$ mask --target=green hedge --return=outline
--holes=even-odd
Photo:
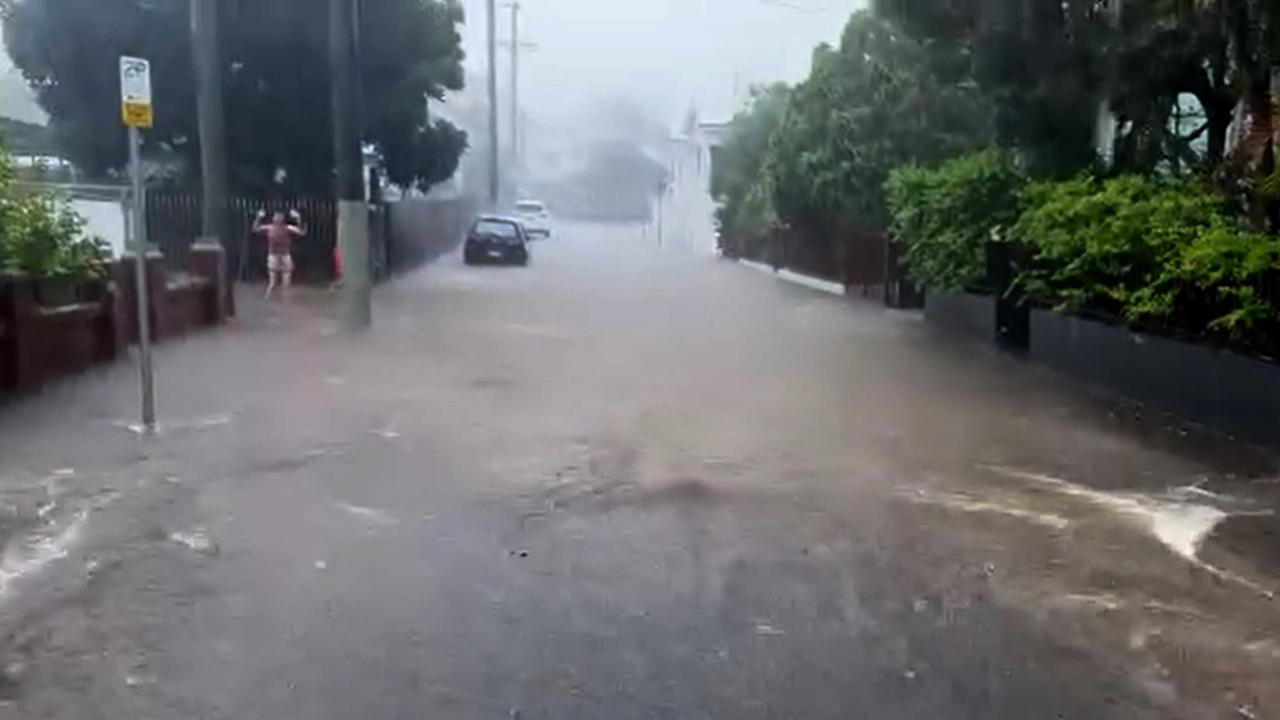
[[[1132,175],[1101,179],[1086,175],[1071,180],[1028,184],[1017,160],[1006,152],[992,150],[957,158],[934,168],[907,166],[894,171],[888,185],[896,241],[902,243],[908,275],[926,289],[955,290],[985,284],[989,245],[994,242],[1014,244],[1019,262],[1009,296],[1062,312],[1093,315],[1160,332],[1209,337],[1254,350],[1280,352],[1280,238],[1241,230],[1240,214],[1223,195],[1203,181]]]
[[[1030,248],[1030,263],[1019,275],[1020,292],[1027,298],[1065,312],[1090,310],[1136,320],[1167,316],[1172,311],[1179,283],[1175,279],[1182,252],[1209,229],[1229,227],[1229,219],[1222,198],[1193,182],[1166,181],[1139,176],[1123,176],[1103,181],[1084,176],[1072,180],[1031,185],[1026,194],[1026,208],[1011,231]]]
[[[1280,239],[1240,230],[1237,214],[1224,197],[1200,181],[1123,176],[1106,180],[1087,178],[1032,186],[1026,197],[1027,207],[1011,232],[1031,249],[1029,263],[1019,273],[1017,292],[1031,301],[1065,312],[1089,312],[1110,315],[1139,326],[1215,336],[1252,347],[1266,347],[1276,342],[1268,336],[1279,320]]]
[[[903,245],[905,268],[911,280],[925,287],[944,290],[959,290],[983,283],[986,272],[986,246],[990,242],[1003,240],[1005,228],[1018,218],[1019,192],[1026,183],[1025,175],[1015,157],[1004,151],[993,149],[956,158],[932,169],[911,165],[894,170],[887,184],[894,240]]]
[[[0,275],[21,275],[38,279],[65,279],[73,281],[102,280],[106,278],[108,253],[104,243],[98,238],[84,236],[84,220],[73,212],[66,200],[48,193],[23,191],[15,187],[12,163],[4,149],[0,146]]]

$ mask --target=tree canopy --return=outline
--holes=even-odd
[[[982,97],[970,85],[942,83],[932,71],[926,49],[889,23],[867,12],[858,12],[848,22],[839,48],[818,47],[810,76],[791,91],[788,105],[773,136],[765,166],[771,183],[774,204],[781,219],[795,228],[830,231],[883,225],[887,216],[884,185],[891,169],[910,161],[932,161],[985,144],[990,138],[990,110]]]
[[[43,155],[54,155],[57,151],[56,146],[51,137],[48,128],[44,126],[4,117],[0,117],[0,141],[11,151],[16,154]]]
[[[198,139],[189,29],[189,3],[185,0],[23,0],[9,4],[4,31],[10,54],[50,116],[50,125],[65,155],[92,176],[104,176],[126,162],[125,132],[119,123],[117,65],[119,55],[138,55],[152,60],[157,124],[146,135],[148,151],[174,153],[187,169],[197,167]],[[243,191],[327,192],[332,184],[333,150],[327,52],[327,13],[312,0],[229,0],[222,3],[222,59],[230,173],[233,186]],[[398,185],[427,187],[451,176],[466,145],[465,133],[448,123],[428,118],[426,97],[440,99],[463,84],[461,41],[458,28],[464,16],[458,0],[380,0],[362,4],[361,25],[365,140],[381,154],[389,178]]]
[[[1092,0],[1028,3],[1023,0],[951,0],[945,3],[922,3],[909,0],[876,0],[876,11],[928,46],[935,55],[945,55],[996,103],[998,137],[1002,144],[1018,147],[1041,175],[1067,176],[1091,166],[1096,158],[1099,109],[1103,101],[1116,119],[1112,146],[1104,149],[1118,171],[1212,170],[1228,159],[1229,134],[1239,105],[1255,142],[1237,145],[1237,161],[1258,167],[1273,149],[1271,78],[1280,56],[1280,4],[1255,0],[1148,0],[1122,3]]]
[[[722,204],[718,213],[719,224],[728,234],[740,234],[766,230],[777,222],[770,197],[771,189],[762,173],[772,135],[781,122],[789,97],[789,88],[782,84],[753,88],[748,106],[736,115],[730,126],[722,147],[718,149],[712,164],[711,193]]]
[[[1023,0],[874,0],[872,10],[853,14],[838,48],[819,46],[809,76],[793,88],[773,88],[765,104],[758,95],[732,123],[715,168],[723,249],[758,259],[813,267],[843,277],[849,268],[848,238],[888,231],[907,275],[930,289],[992,289],[1008,297],[1276,354],[1280,307],[1273,280],[1280,275],[1280,120],[1280,3],[1270,0],[1063,0],[1054,3]],[[760,135],[768,134],[768,149],[759,161]]]

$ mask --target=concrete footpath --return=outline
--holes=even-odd
[[[331,295],[300,289],[287,304],[241,295],[241,317],[225,329],[161,346],[156,357],[162,431],[156,439],[136,435],[136,374],[122,363],[0,409],[0,718],[778,718],[1280,718],[1280,475],[1272,453],[1185,428],[996,353],[939,338],[913,316],[773,281],[734,263],[654,251],[634,229],[574,226],[536,247],[530,268],[466,268],[453,256],[376,291],[376,329],[356,339],[335,331]]]

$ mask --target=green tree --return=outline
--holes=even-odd
[[[1280,231],[1280,167],[1277,163],[1277,136],[1280,132],[1280,98],[1276,97],[1274,79],[1280,71],[1280,5],[1264,0],[1222,0],[1231,56],[1238,77],[1245,127],[1241,140],[1229,159],[1228,175],[1239,181],[1239,188],[1247,196],[1251,223],[1258,230]]]
[[[1065,0],[1061,2],[1027,2],[1023,0],[954,0],[944,3],[928,3],[911,0],[875,0],[876,12],[899,23],[930,50],[936,66],[949,65],[959,74],[973,78],[996,105],[996,127],[1000,144],[1020,146],[1034,171],[1050,175],[1069,175],[1094,164],[1094,133],[1099,103],[1104,99],[1108,67],[1106,51],[1113,29],[1113,16],[1108,4],[1094,0]]]
[[[57,148],[47,128],[43,126],[9,118],[0,117],[0,136],[11,151],[17,154],[44,155],[57,155]]]
[[[763,169],[771,137],[781,121],[789,96],[789,89],[784,83],[753,88],[747,107],[734,116],[721,147],[717,150],[713,161],[711,185],[712,196],[721,204],[717,214],[722,243],[737,243],[748,240],[752,236],[766,232],[777,223]]]
[[[1223,160],[1240,85],[1229,52],[1230,41],[1225,27],[1225,0],[1153,0],[1122,5],[1116,18],[1110,63],[1109,105],[1116,118],[1117,131],[1114,148],[1114,166],[1121,171],[1211,169]]]
[[[0,141],[0,276],[17,274],[39,279],[102,280],[106,278],[108,253],[101,239],[84,236],[84,221],[71,208],[66,199],[47,193],[20,189],[14,186],[15,174],[10,157],[4,144]]]
[[[1006,229],[1018,218],[1020,194],[1027,182],[1026,175],[1015,157],[1007,151],[990,149],[955,158],[935,167],[909,165],[894,169],[887,184],[895,239],[904,245],[906,269],[914,281],[929,289],[962,290],[983,281],[987,272],[986,252],[987,244],[1006,240]]]
[[[68,157],[91,175],[102,177],[126,161],[125,134],[119,123],[117,65],[120,54],[140,55],[152,61],[157,116],[155,128],[146,134],[149,152],[174,153],[193,169],[198,155],[187,0],[24,0],[6,5],[5,36],[10,53],[49,114],[52,129]],[[327,14],[311,0],[229,0],[223,3],[223,62],[231,180],[240,190],[324,193],[331,187],[333,160],[327,52]],[[397,184],[427,186],[451,175],[465,146],[465,135],[449,124],[427,118],[426,97],[440,99],[463,84],[461,43],[458,28],[464,16],[457,0],[381,0],[362,4],[363,84],[366,140],[382,154],[390,179]]]
[[[884,186],[891,169],[909,162],[931,162],[988,144],[991,132],[989,107],[971,84],[943,82],[935,72],[925,47],[906,36],[892,24],[861,11],[850,19],[838,49],[822,46],[815,52],[811,75],[793,90],[779,126],[774,133],[765,165],[779,217],[812,238],[835,239],[850,229],[883,229],[889,217]]]

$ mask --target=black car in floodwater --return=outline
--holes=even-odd
[[[527,265],[529,260],[529,236],[523,223],[517,218],[495,215],[485,215],[477,218],[468,233],[464,247],[464,262],[469,265],[488,263]]]

